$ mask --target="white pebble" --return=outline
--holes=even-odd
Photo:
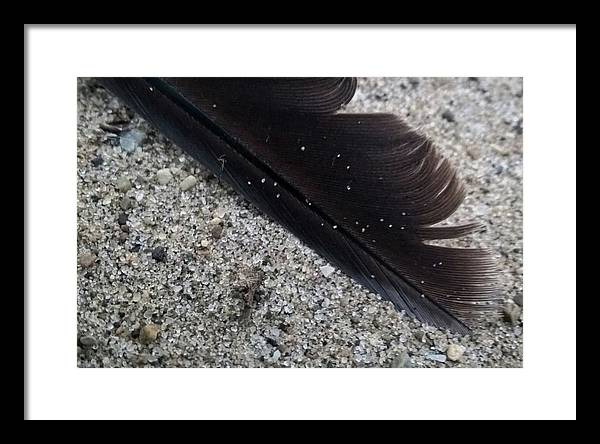
[[[156,176],[157,180],[160,185],[164,185],[170,182],[173,178],[171,170],[169,168],[165,168],[158,171],[157,170]]]
[[[192,175],[191,175],[187,177],[181,182],[180,187],[182,191],[186,191],[189,190],[195,186],[197,182],[197,179]]]
[[[457,344],[451,344],[448,348],[446,353],[447,357],[450,361],[458,361],[463,355],[465,351],[465,347],[462,346]]]
[[[133,153],[137,149],[139,145],[146,137],[144,133],[136,129],[124,132],[120,137],[120,145],[123,150],[128,153]]]
[[[122,177],[120,178],[119,178],[116,184],[117,189],[122,192],[126,192],[130,190],[132,188],[132,184],[131,183],[127,177]]]
[[[221,207],[219,207],[213,212],[213,216],[216,218],[222,219],[225,217],[226,213],[225,209]]]
[[[329,265],[325,265],[325,266],[320,267],[320,269],[322,273],[325,277],[329,277],[335,270],[335,268]]]

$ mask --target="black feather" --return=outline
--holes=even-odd
[[[334,264],[368,288],[378,293],[421,321],[460,332],[469,331],[464,323],[498,311],[500,299],[497,282],[498,269],[491,253],[487,250],[446,248],[427,244],[427,240],[455,238],[469,234],[478,228],[478,224],[435,227],[454,212],[464,199],[465,192],[450,164],[439,156],[430,141],[407,126],[396,116],[389,114],[349,114],[336,112],[352,99],[357,81],[351,78],[268,79],[258,78],[172,78],[168,79],[104,78],[101,82],[186,151],[232,185],[236,190]]]

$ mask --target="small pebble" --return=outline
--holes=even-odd
[[[522,135],[523,133],[523,121],[521,118],[512,128],[518,135]]]
[[[225,217],[226,213],[226,212],[224,208],[218,207],[213,213],[214,218],[221,219],[221,220]]]
[[[414,77],[410,77],[409,79],[408,77],[408,81],[413,88],[419,87],[418,86],[420,82],[419,79]]]
[[[223,227],[220,225],[214,225],[211,229],[211,236],[215,239],[219,239],[222,237]]]
[[[93,159],[92,160],[91,162],[94,167],[97,167],[103,164],[104,163],[104,159],[100,156],[98,156]]]
[[[139,339],[141,343],[146,345],[156,340],[159,332],[159,327],[154,324],[149,324],[141,328],[139,332]]]
[[[160,262],[165,262],[166,260],[166,248],[160,246],[155,248],[152,251],[152,258],[157,261]]]
[[[447,359],[447,356],[443,354],[430,354],[426,355],[426,359],[427,358],[434,361],[442,363],[445,363]]]
[[[451,111],[447,110],[442,113],[441,117],[445,120],[451,123],[455,122],[455,117],[453,113]]]
[[[85,347],[91,347],[95,345],[96,345],[97,341],[91,336],[84,336],[82,337],[81,337],[79,342]]]
[[[451,361],[456,361],[460,360],[463,355],[465,351],[465,347],[462,346],[457,344],[450,344],[446,352],[447,358]]]
[[[391,367],[394,368],[407,368],[411,367],[410,357],[409,356],[407,352],[403,351],[397,356],[396,356],[392,362]]]
[[[321,271],[324,277],[328,277],[333,273],[335,272],[335,268],[329,265],[325,265],[325,266],[320,267],[320,271]]]
[[[120,213],[117,220],[119,225],[126,225],[128,220],[128,215],[125,213]]]
[[[158,183],[161,185],[165,185],[171,181],[173,177],[172,174],[171,170],[168,168],[163,168],[165,169],[158,170],[156,174],[156,178]]]
[[[118,190],[122,192],[126,192],[130,190],[132,188],[132,184],[128,178],[123,176],[117,180],[116,186]]]
[[[513,325],[517,325],[521,314],[521,308],[517,304],[511,303],[507,303],[504,308],[504,319],[509,322]]]
[[[182,191],[186,191],[189,190],[195,186],[197,182],[197,179],[193,176],[191,175],[187,177],[181,182],[180,187]]]
[[[96,259],[96,256],[90,253],[84,253],[79,257],[79,262],[82,267],[87,268],[93,265]]]
[[[427,333],[421,330],[417,330],[414,334],[415,338],[417,338],[418,341],[424,343],[427,341]]]
[[[133,207],[133,200],[130,198],[126,196],[121,200],[120,205],[121,209],[126,210],[127,210]]]
[[[521,307],[523,307],[523,296],[522,294],[518,294],[514,296],[513,299],[514,302]]]
[[[467,150],[467,153],[470,158],[474,160],[479,160],[477,159],[481,158],[481,153],[479,149],[477,148],[471,148]]]
[[[207,248],[210,244],[211,243],[207,240],[205,239],[201,241],[201,247],[203,248]]]
[[[128,131],[123,132],[120,137],[120,145],[123,150],[128,153],[133,153],[143,141],[145,138],[145,133],[136,129],[133,129]]]

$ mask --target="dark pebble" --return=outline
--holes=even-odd
[[[121,224],[120,226],[122,231],[125,233],[129,233],[130,229],[129,231],[129,226],[125,224]]]
[[[517,134],[522,135],[523,133],[523,128],[522,123],[523,125],[523,121],[521,118],[517,123],[517,124],[512,127],[513,131],[515,131]]]
[[[92,160],[91,162],[94,167],[97,167],[103,164],[104,163],[104,159],[100,156],[98,156],[93,159]]]
[[[135,328],[131,333],[131,337],[135,339],[137,339],[139,336],[140,332],[140,328]]]
[[[126,225],[128,218],[127,214],[125,213],[120,213],[118,217],[118,221],[119,225]]]
[[[408,81],[413,88],[415,88],[420,84],[419,79],[415,78],[409,78]]]
[[[421,330],[416,330],[418,331],[415,331],[414,335],[417,340],[422,343],[426,343],[428,340],[428,338],[427,333]]]
[[[479,78],[477,77],[468,77],[468,80],[472,82],[479,82]]]
[[[157,247],[152,250],[152,258],[160,262],[165,262],[166,258],[166,251],[164,247]]]
[[[93,337],[89,336],[82,336],[79,341],[82,346],[87,347],[91,347],[95,345],[96,345],[97,342]]]
[[[447,110],[442,113],[441,117],[447,121],[451,123],[455,122],[455,117],[453,113],[451,111]]]
[[[141,245],[136,243],[136,244],[133,245],[130,250],[132,252],[139,252],[141,248]]]
[[[126,210],[132,208],[133,204],[133,203],[132,199],[126,196],[124,196],[120,203],[120,205],[121,209]]]
[[[211,228],[211,234],[214,239],[218,239],[222,237],[222,233],[223,229],[221,225],[216,225]]]
[[[523,306],[523,298],[522,294],[518,294],[520,295],[516,295],[513,299],[514,302],[521,307]]]

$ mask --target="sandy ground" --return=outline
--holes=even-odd
[[[522,78],[372,78],[360,79],[357,94],[346,110],[366,112],[383,111],[396,113],[431,137],[457,168],[470,193],[453,221],[478,220],[486,226],[486,231],[457,242],[463,246],[488,246],[498,252],[506,307],[504,319],[486,322],[467,336],[453,335],[410,319],[336,270],[326,278],[321,269],[327,263],[293,236],[260,213],[90,79],[78,79],[78,234],[77,354],[79,367],[522,367]],[[137,131],[122,140],[100,126],[113,122]],[[197,181],[187,191],[182,191],[182,181],[192,174]]]

